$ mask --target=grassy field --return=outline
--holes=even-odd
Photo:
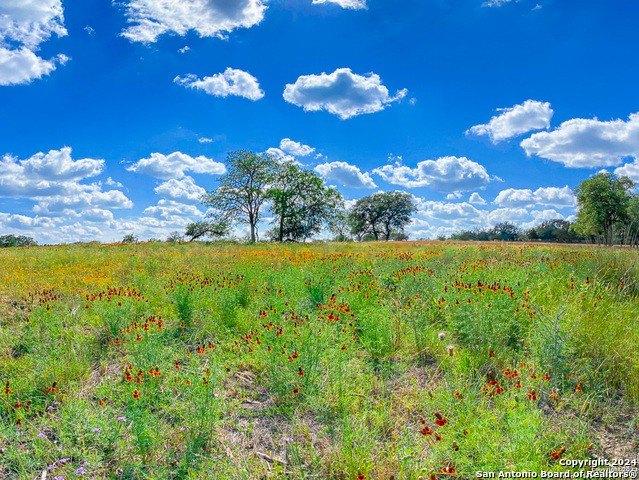
[[[148,243],[135,245],[46,247],[0,250],[0,479],[64,478],[179,479],[416,479],[473,478],[476,470],[565,470],[560,459],[631,458],[639,452],[639,256],[637,252],[584,247],[427,243],[279,245],[246,246]]]

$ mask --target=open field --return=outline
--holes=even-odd
[[[639,450],[639,265],[637,252],[584,247],[399,242],[395,243],[257,246],[152,243],[126,246],[71,246],[0,250],[0,478],[245,479],[271,478],[362,479],[473,478],[476,470],[563,470],[561,458],[632,458]]]

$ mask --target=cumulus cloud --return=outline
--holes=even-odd
[[[345,9],[355,9],[353,10],[366,9],[367,7],[366,0],[312,0],[312,4],[335,4]]]
[[[187,216],[191,218],[195,217],[199,218],[204,216],[204,212],[203,212],[195,206],[178,202],[172,200],[160,199],[157,204],[148,207],[142,212],[146,215],[157,218],[166,220],[176,216]]]
[[[290,139],[291,138],[285,138],[281,140],[279,148],[284,152],[291,155],[298,157],[303,157],[307,156],[311,154],[315,151],[315,148]]]
[[[407,93],[406,89],[400,90],[391,96],[388,88],[382,84],[380,76],[374,73],[363,75],[354,74],[350,68],[340,68],[329,74],[325,73],[301,76],[292,84],[287,84],[283,94],[284,99],[288,102],[302,108],[306,111],[326,111],[344,120],[363,114],[369,114],[381,111],[391,104],[405,97]]]
[[[376,185],[369,173],[361,171],[359,167],[342,161],[331,162],[320,164],[315,167],[315,171],[320,175],[328,182],[333,182],[339,186],[361,188],[376,188]]]
[[[196,184],[193,178],[189,176],[185,176],[184,178],[178,179],[173,178],[157,186],[154,190],[156,194],[163,194],[172,198],[183,199],[193,201],[200,201],[206,193],[205,189]]]
[[[64,36],[68,33],[64,26],[64,20],[62,0],[3,0],[0,4],[0,43],[16,42],[32,49],[49,39],[53,35]]]
[[[229,67],[223,73],[215,74],[211,76],[200,78],[195,75],[191,74],[184,76],[179,76],[174,79],[175,83],[182,85],[188,88],[201,90],[210,95],[218,97],[239,96],[254,101],[262,99],[265,95],[259,84],[258,80],[249,73],[238,69],[234,69]]]
[[[498,109],[499,114],[492,117],[488,123],[473,126],[465,133],[479,136],[488,135],[493,143],[497,143],[510,138],[533,131],[538,130],[546,129],[550,127],[550,121],[554,113],[550,103],[531,100],[527,100],[521,104],[508,108]]]
[[[300,165],[302,164],[296,160],[296,158],[292,155],[288,154],[281,149],[276,147],[272,147],[267,149],[265,153],[269,158],[275,162],[283,164],[286,163],[292,163]]]
[[[178,179],[184,178],[187,172],[191,172],[199,174],[203,174],[220,175],[226,172],[225,165],[204,156],[193,157],[187,154],[180,152],[174,152],[168,155],[158,153],[153,153],[147,158],[140,159],[135,163],[127,168],[128,171],[149,175],[163,180]]]
[[[53,35],[63,36],[67,34],[64,24],[63,10],[61,0],[4,0],[0,5],[0,86],[6,86],[26,84],[48,75],[60,65],[64,65],[69,59],[66,55],[60,54],[50,59],[43,59],[35,53],[39,46]]]
[[[63,65],[68,61],[68,57],[61,54],[51,59],[47,60],[40,57],[28,48],[24,47],[15,50],[11,50],[0,47],[0,86],[6,86],[26,84],[48,75],[57,68],[57,65]]]
[[[440,191],[458,191],[471,190],[485,185],[490,182],[491,177],[483,166],[465,157],[448,156],[433,160],[426,160],[419,162],[415,168],[411,168],[398,163],[386,165],[372,171],[389,183],[407,188],[430,187]]]
[[[63,213],[67,209],[102,208],[125,209],[129,209],[133,207],[132,201],[126,197],[124,193],[118,190],[101,191],[97,187],[71,195],[65,195],[49,196],[41,198],[33,208],[34,212],[42,214],[56,214]]]
[[[636,162],[626,164],[622,166],[615,169],[614,173],[618,176],[626,176],[635,182],[639,184],[639,160],[634,161]]]
[[[104,160],[87,158],[74,161],[71,148],[66,147],[59,150],[52,150],[46,153],[40,152],[26,159],[22,160],[10,155],[4,155],[0,161],[0,196],[10,196],[31,198],[52,195],[73,195],[85,191],[94,191],[100,187],[94,184],[84,185],[78,181],[101,174],[104,166]]]
[[[469,203],[475,205],[483,205],[487,203],[485,199],[478,193],[477,192],[473,192],[470,196],[468,202]]]
[[[494,203],[498,205],[511,207],[541,205],[553,206],[559,208],[576,206],[577,200],[573,191],[567,186],[563,187],[543,187],[535,190],[527,189],[515,189],[511,188],[503,190],[496,197]]]
[[[566,121],[552,131],[536,133],[521,142],[521,146],[528,156],[535,155],[564,165],[570,168],[594,168],[620,165],[626,157],[639,157],[639,113],[632,113],[626,121],[621,119],[606,121],[578,118]]]
[[[212,37],[225,38],[232,31],[239,28],[249,28],[259,24],[263,19],[267,7],[264,1],[259,0],[129,0],[126,6],[126,14],[127,20],[131,25],[124,30],[122,35],[132,41],[146,43],[152,43],[157,41],[158,37],[169,32],[184,36],[188,31],[193,30],[201,37]]]

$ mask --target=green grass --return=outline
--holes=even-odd
[[[71,246],[0,250],[0,425],[0,479],[54,478],[129,479],[391,479],[448,478],[447,468],[462,478],[472,478],[477,470],[563,470],[557,458],[587,458],[637,452],[639,390],[639,261],[636,251],[580,247],[436,243],[277,245],[250,246],[152,243],[126,246]]]

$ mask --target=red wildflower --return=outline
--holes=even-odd
[[[448,464],[442,468],[440,472],[442,475],[455,476],[457,472],[455,466],[451,464]]]
[[[537,392],[534,390],[529,390],[527,394],[527,398],[531,401],[536,401],[538,397],[537,396]]]
[[[562,446],[562,447],[559,448],[554,450],[550,453],[550,458],[555,461],[559,460],[565,452],[566,448]]]
[[[420,431],[420,433],[424,436],[428,436],[433,434],[434,433],[433,429],[426,425]]]
[[[141,395],[141,392],[137,389],[135,389],[132,395],[135,400],[136,400],[140,399]]]
[[[441,413],[437,412],[435,414],[436,419],[435,421],[436,425],[440,426],[441,427],[445,426],[448,422],[448,421]]]

